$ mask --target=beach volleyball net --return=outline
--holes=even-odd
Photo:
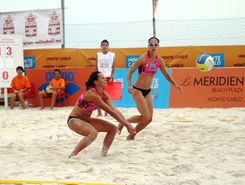
[[[237,18],[227,18],[205,19],[181,20],[162,20],[156,19],[156,36],[161,40],[160,45],[164,47],[181,46],[197,46],[220,45],[245,45],[245,34],[244,29],[245,21],[245,17]],[[105,38],[110,41],[110,46],[114,48],[128,48],[147,47],[147,41],[146,39],[152,36],[152,21],[138,21],[124,22],[108,23],[86,24],[65,24],[66,48],[99,48],[100,46],[101,39]]]

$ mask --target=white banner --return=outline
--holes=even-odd
[[[48,10],[44,10],[26,11],[16,12],[0,13],[0,33],[6,35],[18,34],[23,36],[23,46],[26,47],[38,46],[53,45],[62,45],[63,41],[63,32],[62,13],[61,9],[52,9]]]
[[[22,36],[18,35],[0,35],[0,87],[10,87],[11,81],[14,76],[16,76],[16,67],[21,66],[23,67],[23,41]]]

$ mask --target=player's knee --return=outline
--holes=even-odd
[[[152,117],[150,117],[147,122],[148,124],[152,122]]]
[[[91,140],[95,140],[97,138],[98,134],[99,133],[95,130],[91,131],[90,132],[88,135],[88,136]]]
[[[147,123],[146,124],[150,123],[152,119],[150,115],[151,114],[144,114],[143,116],[142,114],[142,119],[143,123]]]
[[[112,132],[116,134],[117,130],[117,128],[114,124],[111,128],[110,132]]]

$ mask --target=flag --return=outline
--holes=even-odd
[[[153,10],[153,16],[154,18],[155,14],[157,6],[158,0],[152,0]]]

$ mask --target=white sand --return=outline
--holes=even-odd
[[[155,109],[153,122],[142,132],[137,136],[135,141],[126,141],[127,132],[124,129],[121,136],[117,135],[111,148],[106,158],[100,156],[102,141],[104,134],[100,134],[96,141],[73,159],[68,159],[67,157],[82,137],[69,130],[66,123],[67,117],[72,107],[61,108],[51,111],[47,109],[43,111],[36,109],[21,110],[17,107],[14,111],[5,110],[1,106],[0,111],[0,179],[21,179],[44,180],[74,181],[107,183],[135,185],[245,185],[245,108],[219,109]],[[126,117],[128,117],[137,113],[136,109],[120,109]],[[116,123],[111,117],[105,118],[111,120]]]

